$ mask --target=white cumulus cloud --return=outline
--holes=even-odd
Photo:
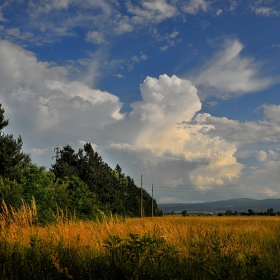
[[[80,82],[67,80],[67,70],[62,67],[53,66],[48,63],[38,61],[32,53],[28,52],[23,49],[5,41],[0,41],[0,86],[1,102],[6,111],[7,117],[14,120],[19,129],[19,133],[24,137],[27,148],[43,149],[43,145],[47,145],[51,147],[56,146],[63,142],[67,144],[72,137],[76,138],[83,134],[86,139],[96,131],[111,123],[118,121],[124,117],[120,112],[122,104],[118,97],[107,92],[91,88]]]

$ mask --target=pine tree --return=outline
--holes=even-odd
[[[7,126],[9,123],[9,121],[7,120],[5,120],[4,115],[4,108],[3,110],[1,103],[0,106],[0,132],[1,132],[3,128]]]
[[[20,136],[15,140],[12,134],[6,134],[2,131],[9,123],[9,121],[5,119],[4,114],[4,110],[0,103],[0,176],[7,178],[11,180],[18,180],[20,174],[20,170],[26,162],[30,162],[30,155],[26,154],[21,151],[23,142]]]

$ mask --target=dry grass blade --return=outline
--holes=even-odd
[[[1,206],[0,223],[2,227],[4,227],[10,225],[16,225],[22,227],[30,227],[36,225],[38,225],[38,216],[36,204],[34,197],[32,197],[32,200],[29,206],[23,199],[22,201],[22,205],[17,209],[11,206],[6,204],[5,201],[2,200]]]

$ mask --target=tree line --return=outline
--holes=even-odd
[[[137,187],[132,178],[124,174],[121,167],[117,164],[116,168],[112,169],[92,147],[91,143],[86,143],[83,148],[77,152],[69,145],[64,146],[60,151],[59,155],[52,167],[48,170],[43,166],[39,166],[32,162],[30,155],[22,151],[23,142],[20,136],[16,139],[12,134],[6,134],[2,131],[10,122],[4,118],[4,110],[0,103],[0,199],[11,207],[17,208],[21,206],[23,201],[29,203],[35,198],[39,220],[42,222],[54,221],[57,211],[64,211],[73,216],[80,219],[94,219],[102,214],[114,214],[133,217],[139,217],[141,204],[140,199],[141,193],[141,189]],[[143,189],[143,211],[146,217],[151,215],[153,201],[154,216],[158,216],[162,215],[162,211],[158,207],[156,201]]]

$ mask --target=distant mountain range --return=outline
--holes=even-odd
[[[209,211],[214,212],[230,210],[234,211],[243,212],[247,212],[249,208],[256,212],[265,212],[268,208],[273,208],[275,212],[280,211],[280,199],[267,199],[259,200],[247,198],[242,198],[238,199],[234,199],[218,201],[199,203],[180,203],[158,204],[158,205],[164,212],[179,211],[187,210],[185,211]]]

